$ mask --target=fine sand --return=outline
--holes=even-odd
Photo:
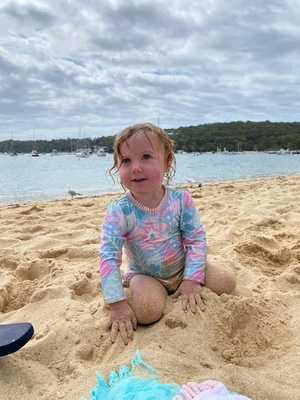
[[[0,207],[0,323],[28,321],[34,325],[35,334],[32,340],[18,352],[0,359],[0,400],[77,399],[89,397],[89,391],[96,383],[96,370],[105,376],[113,369],[130,362],[138,348],[141,352],[144,360],[156,369],[163,382],[183,383],[191,380],[200,381],[210,378],[221,380],[231,389],[257,400],[300,400],[300,176],[230,183],[206,184],[201,187],[189,187],[206,228],[210,257],[223,265],[231,267],[237,275],[239,296],[223,295],[219,297],[204,288],[207,305],[206,312],[196,315],[184,314],[179,305],[169,300],[165,314],[161,321],[149,327],[139,327],[133,342],[126,346],[119,340],[112,345],[105,328],[107,313],[99,290],[98,265],[99,230],[108,202],[117,195]]]

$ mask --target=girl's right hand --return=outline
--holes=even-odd
[[[137,326],[137,320],[134,312],[130,306],[127,300],[122,300],[115,303],[110,304],[111,314],[110,322],[108,327],[111,329],[111,340],[113,344],[115,342],[119,331],[123,341],[126,346],[129,341],[133,339],[134,330],[136,330]]]

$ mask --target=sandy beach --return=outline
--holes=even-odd
[[[230,183],[206,184],[201,187],[189,187],[199,211],[207,233],[210,258],[233,269],[237,277],[239,293],[235,296],[223,295],[219,297],[204,288],[207,305],[205,312],[194,315],[183,313],[178,302],[174,303],[169,299],[165,314],[161,321],[149,327],[139,327],[132,342],[126,347],[119,339],[113,346],[104,327],[108,316],[99,288],[98,257],[100,229],[107,204],[118,195],[5,206],[0,207],[0,323],[31,321],[36,332],[32,340],[18,352],[0,359],[0,400],[49,400],[57,399],[72,400],[89,397],[89,392],[95,385],[97,371],[106,376],[113,369],[130,362],[138,348],[141,352],[144,360],[155,368],[163,382],[181,383],[209,379],[221,380],[231,389],[257,400],[300,400],[300,175]]]

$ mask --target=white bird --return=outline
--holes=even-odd
[[[69,190],[68,193],[72,198],[76,196],[81,196],[83,195],[75,191],[71,190]]]

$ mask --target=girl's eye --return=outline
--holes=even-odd
[[[150,154],[144,154],[143,157],[143,159],[147,160],[152,158]]]
[[[130,160],[129,158],[126,158],[122,159],[122,164],[127,165],[125,164],[129,164]]]

